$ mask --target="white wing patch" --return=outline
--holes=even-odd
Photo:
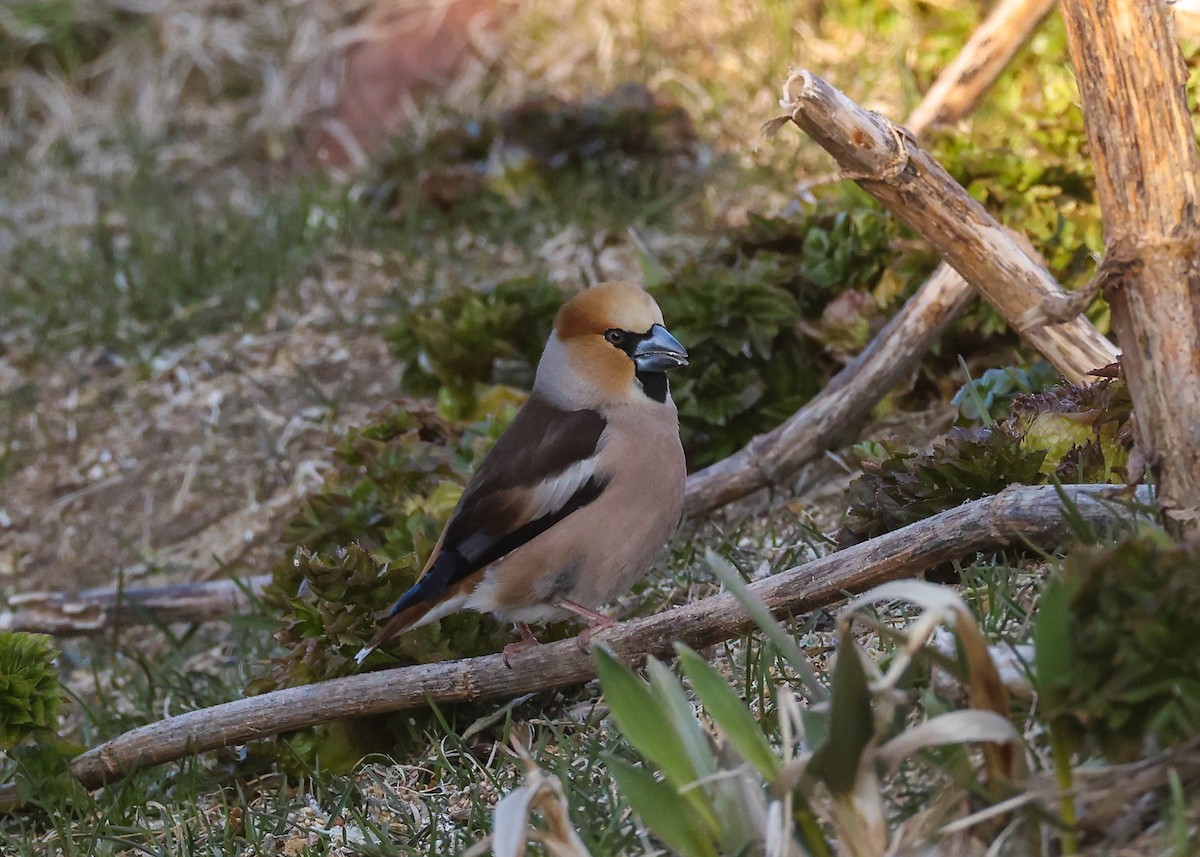
[[[531,488],[527,507],[529,520],[534,520],[548,514],[552,514],[562,509],[574,495],[596,472],[597,456],[574,463],[557,475],[546,479]]]

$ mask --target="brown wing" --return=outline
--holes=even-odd
[[[419,581],[397,601],[392,616],[419,602],[436,603],[450,587],[508,554],[600,495],[607,480],[592,467],[607,422],[596,410],[565,411],[535,394],[530,397],[469,482]]]

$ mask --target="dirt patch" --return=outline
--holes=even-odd
[[[276,312],[260,332],[219,334],[157,357],[148,365],[115,365],[112,356],[81,353],[50,363],[0,351],[0,392],[31,384],[37,401],[11,421],[10,442],[18,444],[15,469],[0,485],[0,575],[8,592],[42,589],[73,590],[126,578],[198,579],[221,574],[226,564],[261,572],[277,550],[280,528],[308,492],[322,485],[334,434],[368,420],[370,411],[398,393],[399,366],[380,337],[335,315],[325,298],[339,296],[327,283],[302,288],[298,304],[306,310]]]

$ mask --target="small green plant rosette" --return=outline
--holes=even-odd
[[[0,749],[11,750],[31,736],[53,732],[56,726],[56,716],[63,697],[54,661],[58,653],[50,644],[48,636],[20,632],[0,632]]]

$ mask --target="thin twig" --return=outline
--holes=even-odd
[[[69,768],[85,788],[94,789],[121,779],[138,770],[226,746],[240,744],[344,718],[397,711],[440,703],[502,698],[585,682],[596,676],[593,661],[572,639],[533,648],[515,657],[509,670],[501,654],[362,674],[245,698],[172,717],[130,731],[81,754]],[[976,501],[757,582],[751,588],[776,617],[786,618],[822,607],[854,592],[980,551],[1022,544],[1051,547],[1070,537],[1072,528],[1054,486],[1020,486]],[[647,656],[670,657],[678,640],[698,649],[751,631],[754,624],[732,594],[720,594],[652,616],[621,623],[603,632],[600,639],[625,661],[640,664]],[[1126,508],[1104,498],[1124,491],[1124,487],[1091,485],[1064,488],[1081,517],[1095,527],[1107,526],[1130,514]],[[0,786],[0,811],[19,806],[17,787],[11,783]]]
[[[1000,0],[973,33],[961,51],[928,89],[922,101],[905,122],[906,127],[918,138],[930,125],[956,122],[971,112],[1054,5],[1054,0]]]

